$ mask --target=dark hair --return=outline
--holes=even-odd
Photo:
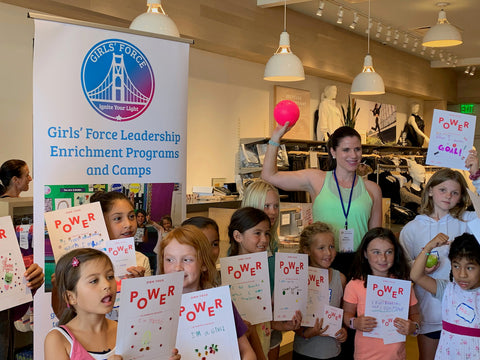
[[[446,181],[450,180],[455,181],[460,184],[461,192],[461,196],[458,204],[448,212],[456,219],[461,219],[462,215],[470,203],[470,199],[467,190],[467,185],[465,179],[462,174],[455,170],[449,168],[445,168],[437,171],[431,176],[424,189],[422,195],[420,214],[431,215],[434,211],[434,205],[432,196],[430,196],[430,190],[434,187]]]
[[[474,235],[468,233],[464,233],[461,235],[457,236],[451,244],[449,252],[448,257],[451,262],[455,260],[459,260],[465,258],[470,261],[474,262],[480,266],[480,245]],[[452,272],[450,272],[450,282],[453,278]]]
[[[364,280],[364,286],[367,287],[367,276],[372,274],[371,268],[366,256],[367,249],[370,242],[377,238],[389,241],[394,247],[394,263],[388,271],[389,275],[397,279],[409,280],[410,268],[403,249],[396,237],[391,230],[377,226],[376,228],[370,229],[364,236],[356,252],[352,268],[352,279]]]
[[[59,302],[62,304],[68,303],[67,291],[75,292],[77,284],[79,280],[82,266],[87,262],[93,260],[102,260],[109,264],[113,267],[111,260],[106,254],[98,250],[90,248],[82,248],[73,250],[63,255],[57,262],[55,270],[55,281],[58,291]],[[73,305],[69,307],[67,307],[60,316],[59,325],[63,325],[67,323],[77,315]],[[72,266],[72,261],[74,257],[78,260],[78,266]]]
[[[3,163],[0,168],[0,196],[5,193],[13,177],[18,177],[19,179],[22,175],[22,169],[27,165],[25,161],[17,159],[12,159]]]
[[[147,212],[145,210],[141,209],[137,209],[136,211],[135,209],[135,214],[138,215],[139,213],[144,215],[144,217],[147,217]]]
[[[331,153],[331,149],[336,150],[340,143],[343,138],[348,137],[356,137],[361,141],[361,136],[355,129],[348,126],[343,126],[336,129],[330,136],[327,142],[328,156],[328,160],[329,170],[332,170],[336,168],[336,161],[333,157]]]
[[[189,218],[185,220],[182,222],[181,226],[188,225],[192,225],[202,230],[210,226],[213,227],[216,232],[219,233],[219,229],[218,225],[215,220],[212,219],[207,217],[201,216],[194,216],[196,217]]]
[[[200,287],[202,290],[212,287],[214,283],[217,271],[216,270],[215,263],[211,254],[211,245],[207,238],[201,230],[192,225],[185,225],[171,230],[161,242],[158,254],[158,261],[160,274],[164,274],[164,258],[165,248],[174,240],[181,244],[191,246],[196,250],[197,259],[206,267],[206,271],[201,271],[200,280]]]
[[[96,191],[90,198],[90,203],[100,202],[101,207],[103,213],[109,212],[112,208],[115,201],[118,200],[126,200],[131,202],[123,193],[115,191],[111,191],[107,192],[103,191]]]
[[[239,254],[239,249],[238,242],[234,238],[233,232],[236,230],[242,233],[251,228],[264,221],[268,222],[269,226],[271,226],[269,217],[263,211],[256,208],[250,207],[244,207],[235,211],[232,215],[230,223],[228,227],[228,234],[230,241],[229,255],[234,256]]]
[[[173,224],[173,223],[172,219],[170,215],[164,215],[163,217],[162,215],[161,222],[163,226],[163,220],[166,220],[170,222],[170,224],[174,225]]]

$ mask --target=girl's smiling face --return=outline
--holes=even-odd
[[[364,254],[367,259],[371,269],[373,275],[387,277],[388,273],[394,262],[394,246],[389,240],[381,238],[375,238],[368,244],[367,249]]]
[[[182,271],[184,271],[183,294],[200,290],[200,285],[201,273],[207,270],[206,267],[198,257],[196,249],[192,246],[185,244],[180,244],[175,238],[165,247],[163,256],[164,272],[165,274]]]
[[[252,253],[266,251],[270,240],[270,224],[266,219],[253,227],[244,231],[245,232],[241,233],[236,229],[233,233],[234,240],[238,242],[239,246],[239,255],[247,254]]]
[[[457,181],[453,180],[447,180],[429,189],[429,196],[431,196],[433,201],[435,214],[441,217],[447,214],[458,204],[460,200],[462,195],[461,186]]]
[[[309,256],[310,262],[310,266],[319,268],[328,269],[335,258],[336,254],[334,239],[333,234],[329,232],[323,233],[318,233],[313,236],[312,242],[310,246],[306,251]]]
[[[108,233],[111,240],[122,238],[132,237],[135,235],[137,228],[137,222],[135,212],[132,205],[129,200],[123,199],[118,199],[113,202],[112,208],[109,211],[104,213],[104,217],[106,222]]]

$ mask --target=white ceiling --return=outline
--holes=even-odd
[[[465,70],[467,65],[478,65],[480,73],[480,0],[450,0],[449,5],[444,8],[449,22],[462,32],[463,44],[458,46],[446,48],[437,48],[433,56],[428,48],[422,56],[421,40],[429,27],[436,24],[438,17],[438,13],[441,8],[436,5],[440,0],[371,0],[371,18],[373,23],[370,35],[371,41],[378,41],[382,43],[430,60],[432,67],[456,67],[458,71]],[[365,36],[368,22],[368,0],[324,0],[325,4],[322,17],[316,15],[321,0],[287,0],[287,8],[316,18],[320,21],[324,21]],[[257,0],[257,5],[262,7],[283,6],[284,0]],[[348,26],[352,23],[354,10],[358,13],[360,19],[354,31]],[[343,6],[343,24],[337,24],[339,6]],[[391,27],[392,35],[391,41],[386,41],[387,26]],[[379,21],[383,28],[379,37],[376,37]],[[393,44],[396,29],[399,36],[397,45]],[[415,51],[412,51],[416,39],[418,39],[418,45]],[[404,49],[405,34],[409,39]],[[441,49],[444,61],[440,60]],[[451,54],[450,62],[447,61]]]

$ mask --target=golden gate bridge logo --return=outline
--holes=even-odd
[[[155,85],[153,71],[147,58],[137,47],[127,41],[116,39],[109,39],[98,43],[91,48],[85,57],[82,65],[81,74],[82,88],[89,103],[100,115],[114,121],[126,121],[134,119],[143,113],[148,107],[153,97]]]

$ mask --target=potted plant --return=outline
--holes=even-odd
[[[355,129],[355,125],[358,114],[360,110],[360,108],[357,109],[356,104],[356,99],[351,99],[349,95],[348,100],[348,104],[346,110],[345,109],[343,105],[341,107],[343,115],[343,122],[344,126],[348,126]]]

